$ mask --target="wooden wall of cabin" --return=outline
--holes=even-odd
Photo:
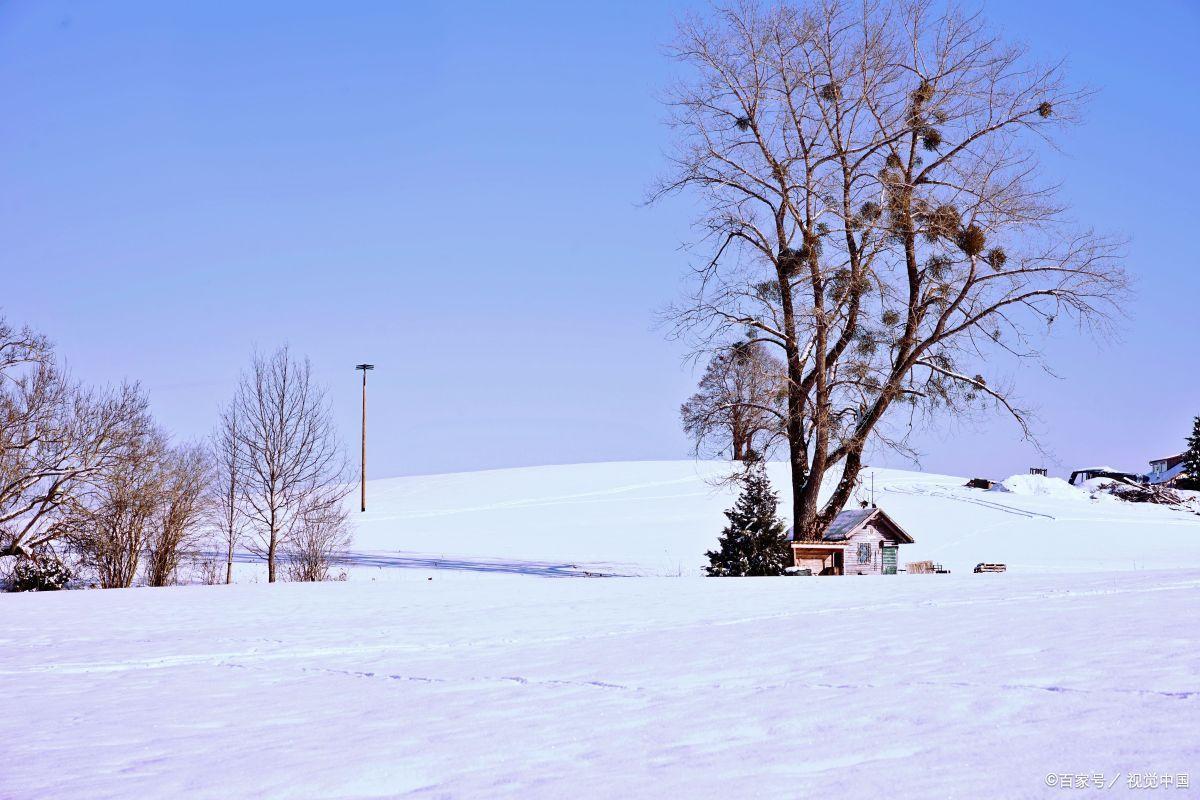
[[[883,540],[890,542],[895,540],[876,527],[876,522],[870,522],[846,541],[852,545],[846,550],[845,569],[845,575],[870,574],[883,574],[883,554],[879,544]],[[859,544],[870,544],[870,563],[859,564]],[[901,563],[897,552],[897,564]]]
[[[868,525],[846,540],[850,547],[846,550],[845,567],[845,575],[869,574],[871,575],[882,574],[882,557],[878,544],[882,536],[872,525]],[[866,563],[860,562],[860,550],[863,546],[869,548],[869,555]]]

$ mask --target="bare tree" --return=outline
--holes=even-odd
[[[240,507],[242,481],[240,472],[243,462],[239,437],[239,425],[237,408],[234,404],[223,412],[217,431],[213,435],[211,445],[214,478],[210,486],[212,495],[209,507],[225,554],[225,584],[231,584],[233,580],[234,553],[243,537],[247,520]]]
[[[116,390],[88,391],[69,380],[55,364],[53,350],[45,338],[26,329],[16,330],[0,317],[0,461],[0,555],[29,555],[65,534],[64,521],[96,486],[98,480],[124,460],[150,425],[144,398],[136,385],[125,385]]]
[[[339,506],[319,513],[307,516],[303,524],[299,526],[286,548],[288,559],[287,572],[289,580],[314,582],[328,580],[333,557],[349,546],[351,539],[347,511]]]
[[[199,445],[170,448],[165,452],[159,467],[160,474],[157,482],[156,510],[147,539],[145,579],[148,586],[166,586],[175,582],[179,565],[184,557],[191,554],[198,544],[203,532],[203,522],[206,512],[207,491],[211,480],[211,467],[207,450]]]
[[[164,477],[163,463],[167,453],[166,439],[161,432],[151,429],[141,432],[131,446],[125,449],[120,458],[113,460],[95,480],[95,487],[84,502],[75,504],[65,521],[66,537],[82,566],[94,572],[101,588],[125,588],[133,585],[142,556],[151,538],[155,517],[159,509]]]
[[[251,550],[268,561],[268,580],[275,583],[281,546],[288,544],[310,521],[332,515],[350,489],[346,481],[346,462],[337,438],[325,393],[313,381],[309,361],[294,360],[285,346],[267,358],[256,354],[236,393],[231,410],[237,419],[238,470],[242,511],[251,525],[247,540]]]
[[[668,101],[679,144],[672,171],[652,197],[688,190],[698,194],[708,211],[700,222],[711,248],[698,269],[695,293],[675,311],[679,332],[694,336],[702,349],[745,335],[778,349],[786,364],[787,434],[796,527],[802,537],[818,538],[852,492],[868,442],[907,448],[904,435],[889,432],[890,411],[910,416],[995,406],[1010,415],[1028,438],[1031,419],[1012,389],[983,374],[1000,358],[1040,363],[1038,341],[1063,315],[1102,333],[1128,286],[1117,261],[1121,244],[1070,224],[1051,187],[1038,180],[1039,150],[1057,127],[1074,121],[1087,93],[1066,86],[1060,67],[1030,64],[1024,51],[991,35],[977,16],[922,0],[822,0],[810,3],[743,4],[681,23],[674,53],[689,70]],[[823,477],[833,473],[837,483],[824,505],[817,501]]]
[[[751,456],[764,457],[785,433],[786,412],[783,363],[768,352],[761,343],[741,341],[719,351],[709,362],[699,382],[698,391],[680,408],[684,431],[694,440],[697,454],[728,452],[736,462]]]

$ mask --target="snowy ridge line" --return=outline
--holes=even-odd
[[[1028,518],[1044,518],[1052,520],[1059,519],[1053,515],[1016,508],[1003,504],[976,498],[963,497],[946,492],[929,489],[922,487],[907,487],[903,488],[893,485],[881,487],[883,492],[891,492],[902,494],[937,497],[980,506]]]

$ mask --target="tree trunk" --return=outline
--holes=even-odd
[[[792,513],[794,530],[797,535],[802,531],[804,489],[808,479],[807,450],[804,437],[803,420],[804,414],[802,386],[804,378],[798,343],[795,338],[795,317],[790,288],[781,292],[785,335],[785,355],[788,376],[787,387],[787,400],[788,412],[786,425],[792,495]],[[787,271],[782,269],[777,272],[781,287],[790,287],[790,279]]]
[[[227,504],[227,532],[228,536],[227,557],[226,586],[232,583],[233,556],[236,528],[236,494],[237,488],[236,465],[235,460],[235,468],[231,469]]]
[[[828,528],[837,514],[841,512],[853,491],[862,466],[860,449],[854,449],[846,455],[841,477],[831,497],[827,502],[816,521],[816,525],[823,531]]]
[[[797,535],[803,530],[801,523],[805,518],[803,501],[808,480],[807,463],[807,455],[803,441],[802,420],[800,416],[800,404],[797,398],[789,397],[789,416],[787,431],[792,497],[792,510],[794,530]]]

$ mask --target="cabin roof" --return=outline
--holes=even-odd
[[[823,538],[830,541],[840,541],[850,537],[855,531],[863,526],[878,510],[877,508],[868,508],[864,509],[853,509],[842,511],[834,520],[830,526],[825,532]]]
[[[877,508],[853,509],[845,510],[838,514],[823,535],[823,542],[841,542],[850,538],[873,520],[900,542],[912,544],[915,540],[889,516],[882,509]],[[794,526],[788,529],[788,538],[794,541]]]

